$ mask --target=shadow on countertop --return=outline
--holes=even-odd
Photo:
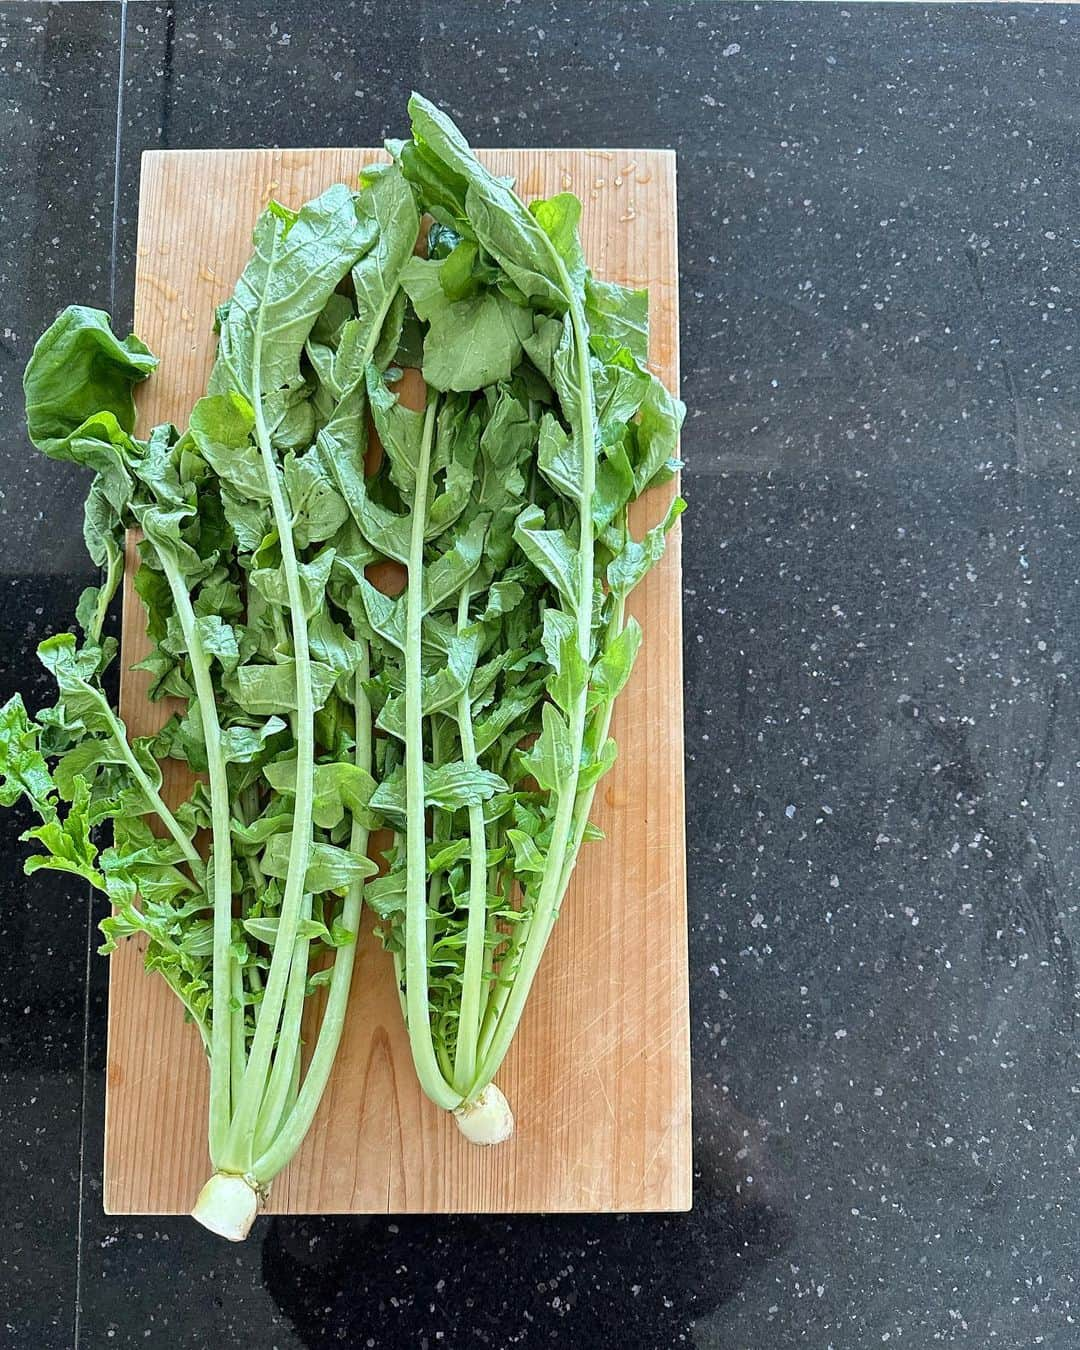
[[[275,1219],[268,1228],[262,1253],[264,1286],[305,1345],[456,1347],[471,1344],[503,1347],[578,1342],[584,1350],[618,1344],[624,1350],[653,1350],[688,1342],[691,1325],[738,1292],[757,1268],[782,1252],[791,1237],[792,1187],[771,1154],[761,1126],[740,1116],[715,1086],[705,1082],[694,1095],[697,1114],[694,1207],[690,1214],[644,1215],[331,1217],[314,1220]]]

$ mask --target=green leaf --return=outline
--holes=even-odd
[[[473,240],[461,239],[446,256],[439,272],[439,281],[448,300],[455,302],[471,297],[486,284],[490,284],[496,279],[490,275],[486,277],[476,265],[479,257],[478,244]]]
[[[559,793],[572,774],[575,753],[568,723],[552,703],[545,703],[542,712],[542,732],[531,748],[521,755],[523,769],[535,779],[541,790]]]
[[[365,886],[364,897],[365,904],[381,919],[385,921],[395,920],[398,916],[404,913],[407,895],[405,873],[403,869],[370,880]]]
[[[585,791],[594,785],[614,764],[617,753],[616,742],[609,737],[604,743],[596,756],[581,765],[578,776],[577,785],[577,792]]]
[[[609,448],[597,467],[596,480],[592,500],[592,518],[594,531],[603,531],[635,495],[634,473],[624,446],[620,444]]]
[[[671,468],[678,466],[677,453],[679,432],[685,416],[685,405],[668,391],[659,380],[653,378],[641,409],[637,432],[639,457],[634,466],[635,485],[638,496],[665,475],[670,476]]]
[[[505,781],[497,774],[459,760],[434,767],[425,766],[424,784],[425,804],[447,810],[478,804],[489,799],[496,793],[508,789]]]
[[[223,755],[227,762],[248,764],[256,760],[268,749],[266,743],[287,730],[287,725],[280,717],[272,716],[259,726],[253,727],[240,724],[227,727],[222,731],[221,742]]]
[[[293,532],[297,547],[302,549],[332,538],[350,516],[349,508],[326,469],[322,457],[316,453],[309,453],[302,456],[288,455],[284,463],[284,475],[286,491],[293,517]]]
[[[598,280],[590,274],[585,281],[585,313],[591,334],[613,339],[627,348],[642,366],[648,361],[648,291],[644,289],[635,290],[613,283]]]
[[[316,841],[312,844],[303,887],[314,894],[330,891],[344,891],[353,884],[375,874],[378,867],[369,859],[330,844]],[[288,874],[288,867],[293,835],[291,831],[272,834],[268,841],[261,857],[262,870],[268,876],[284,879]]]
[[[346,762],[337,762],[329,764],[317,764],[314,769],[313,782],[314,803],[313,808],[313,820],[318,827],[329,830],[341,823],[347,812],[357,816],[367,825],[369,821],[367,808],[375,788],[375,783],[369,772],[361,766]],[[296,764],[295,757],[265,765],[263,771],[266,779],[276,791],[286,796],[295,796]]]
[[[249,554],[256,552],[272,529],[272,521],[267,508],[253,501],[237,496],[222,486],[221,499],[224,514],[230,528],[233,532],[240,552]]]
[[[540,316],[536,318],[534,334],[524,340],[525,351],[557,393],[564,416],[573,425],[580,420],[582,393],[574,333],[569,314],[559,320]]]
[[[381,370],[393,355],[393,348],[377,360],[377,340],[399,286],[401,272],[412,256],[420,228],[419,214],[413,193],[398,167],[393,165],[371,165],[361,174],[361,189],[357,201],[357,213],[363,227],[370,224],[374,232],[374,244],[353,267],[352,274],[358,313],[357,323],[362,349],[361,368],[374,359]]]
[[[424,765],[425,804],[449,811],[490,800],[496,793],[508,790],[505,780],[493,772],[457,760],[436,767]],[[406,818],[406,793],[403,767],[399,764],[392,772],[382,779],[371,798],[370,807],[388,822],[403,825]]]
[[[538,681],[531,685],[520,687],[512,693],[506,695],[486,714],[475,722],[474,737],[477,754],[483,754],[512,727],[520,727],[520,732],[514,734],[514,739],[519,740],[527,732],[535,729],[527,720],[534,711],[543,691],[543,683]]]
[[[619,430],[634,417],[650,397],[654,397],[654,386],[663,387],[648,371],[641,368],[628,349],[609,339],[594,337],[591,341],[592,350],[602,359],[594,367],[594,393],[597,415],[603,428]]]
[[[310,942],[322,942],[326,946],[344,946],[356,940],[356,934],[349,931],[336,920],[330,928],[318,919],[300,919],[296,927],[296,936]],[[278,940],[279,918],[251,918],[243,920],[243,929],[252,937],[273,949]]]
[[[345,187],[337,183],[293,214],[274,203],[259,216],[254,233],[254,252],[221,319],[217,360],[210,378],[210,394],[239,393],[253,406],[262,399],[264,416],[272,435],[284,422],[288,412],[306,386],[299,363],[306,341],[330,296],[374,240],[375,226],[370,219],[360,222],[354,195]],[[287,435],[279,444],[293,443]]]
[[[239,662],[240,655],[236,631],[217,614],[196,617],[195,627],[202,645],[207,655],[216,659],[225,672],[234,671]]]
[[[663,555],[667,534],[685,508],[685,500],[676,497],[670,505],[663,521],[649,530],[641,543],[629,539],[607,568],[607,580],[611,591],[625,595],[637,585],[646,573]]]
[[[323,609],[313,615],[309,627],[309,647],[313,658],[334,670],[339,680],[356,673],[365,655],[363,645],[346,634],[342,626]]]
[[[28,716],[21,695],[15,693],[0,709],[0,804],[8,808],[24,794],[40,815],[50,816],[56,810],[49,800],[56,790],[38,745],[40,729]]]
[[[435,444],[432,461],[433,476],[443,470],[442,488],[429,503],[425,537],[430,539],[446,531],[461,515],[474,489],[476,460],[480,449],[481,416],[467,395],[451,395],[443,400],[437,419]],[[483,508],[483,502],[478,500],[477,505]]]
[[[367,444],[367,411],[363,380],[363,368],[358,365],[355,370],[341,372],[335,377],[350,383],[349,391],[341,398],[328,422],[319,431],[315,446],[307,455],[316,460],[325,476],[332,482],[358,523],[361,503],[367,502],[364,461]]]
[[[519,292],[544,307],[561,309],[570,301],[559,279],[553,246],[537,221],[507,185],[479,164],[459,130],[445,114],[415,93],[409,100],[413,139],[424,162],[436,170],[420,181],[423,188],[434,178],[450,185],[446,196],[460,214],[460,191],[464,185],[464,214],[479,241],[497,261]],[[403,157],[402,162],[406,176],[414,176],[413,162]]]
[[[584,467],[580,443],[565,430],[553,414],[547,412],[541,420],[538,449],[538,462],[540,470],[552,485],[570,499],[576,502],[581,498]]]
[[[242,856],[258,853],[268,840],[277,835],[291,831],[293,818],[292,811],[280,811],[280,803],[271,804],[269,812],[246,824],[234,818],[230,823],[230,829],[235,851]]]
[[[518,582],[511,580],[495,581],[488,589],[485,607],[478,620],[480,624],[489,623],[513,611],[524,599],[525,591]]]
[[[68,458],[63,447],[87,420],[100,414],[109,414],[123,431],[131,433],[136,420],[132,388],[156,369],[157,359],[141,341],[133,335],[121,341],[112,333],[107,313],[81,305],[66,308],[35,344],[23,378],[28,436],[39,449],[53,457]]]
[[[254,424],[254,413],[246,398],[233,390],[221,394],[205,396],[196,402],[190,414],[189,431],[197,449],[219,478],[231,488],[234,496],[242,500],[265,505],[271,500],[261,453],[251,441]]]
[[[337,947],[345,945],[354,940],[356,935],[343,928],[336,920],[329,930],[325,924],[313,919],[301,919],[296,926],[296,938],[320,942],[329,947]],[[280,920],[276,917],[256,917],[243,920],[242,926],[247,933],[258,941],[273,949],[277,941]]]
[[[429,716],[453,705],[467,688],[472,677],[478,652],[478,641],[456,638],[450,645],[446,664],[432,674],[422,677],[420,689],[422,715]],[[406,739],[405,708],[405,697],[402,692],[388,699],[379,714],[376,725],[402,740]]]
[[[284,658],[274,664],[240,666],[226,681],[226,686],[243,710],[255,716],[266,716],[294,712],[297,708],[296,678],[295,661],[291,658]],[[332,668],[317,661],[311,661],[311,676],[315,709],[321,708],[333,689],[337,676]]]
[[[434,873],[442,870],[446,870],[470,854],[471,842],[468,838],[454,840],[449,843],[435,842],[429,843],[427,850],[427,869],[429,873]]]
[[[102,649],[88,644],[80,649],[73,634],[61,632],[39,644],[37,654],[43,665],[53,674],[61,692],[65,715],[69,726],[77,726],[92,734],[116,735],[120,727],[103,691],[95,683],[102,663]]]
[[[334,549],[326,546],[310,561],[298,564],[297,570],[306,613],[309,618],[323,608],[326,587],[335,557]],[[250,584],[271,604],[287,610],[291,605],[288,580],[284,567],[278,564],[273,567],[261,567],[253,569],[249,575]]]
[[[514,538],[530,562],[555,589],[568,609],[577,608],[577,554],[564,531],[544,529],[545,520],[544,513],[539,507],[530,505],[520,513],[514,525]]]
[[[111,561],[122,557],[124,541],[123,511],[127,499],[117,508],[111,503],[103,481],[95,480],[91,485],[84,507],[83,539],[92,561],[100,568],[108,566]]]
[[[511,844],[514,852],[514,871],[520,874],[542,874],[545,869],[545,857],[529,834],[519,829],[509,829],[507,833],[507,838]]]
[[[23,833],[21,839],[35,841],[45,847],[46,853],[33,855],[25,861],[24,870],[28,875],[42,869],[65,871],[81,877],[103,891],[106,886],[97,865],[97,849],[90,837],[89,790],[85,781],[80,779],[75,782],[75,791],[69,810],[63,819],[55,815]]]
[[[213,570],[216,558],[204,559],[183,536],[194,514],[194,507],[163,508],[133,504],[133,509],[145,536],[142,547],[144,559],[156,552],[160,559],[171,560],[182,574],[190,589]]]
[[[537,199],[530,203],[529,209],[553,245],[566,267],[574,287],[580,289],[584,287],[586,279],[586,267],[578,232],[581,213],[581,202],[573,193],[564,192],[547,199]]]
[[[373,500],[361,478],[353,483],[351,492],[346,493],[346,499],[360,532],[378,554],[404,563],[408,561],[410,542],[410,521],[408,515],[398,515]]]
[[[576,631],[562,636],[559,640],[556,658],[552,663],[554,668],[546,683],[547,690],[554,702],[566,713],[570,713],[587,682],[587,669],[578,647]],[[558,611],[547,611],[546,616]]]
[[[625,627],[610,641],[593,667],[591,674],[587,710],[592,711],[595,707],[612,702],[623,689],[631,673],[642,639],[642,631],[636,619],[632,617],[627,620]]]
[[[402,283],[419,318],[430,326],[424,343],[423,375],[426,382],[437,390],[471,391],[509,378],[522,356],[522,340],[532,332],[532,315],[493,289],[459,301],[449,300],[439,278],[445,263],[413,257],[402,273]]]
[[[458,595],[465,584],[475,572],[483,555],[483,547],[489,519],[486,515],[478,515],[464,528],[456,531],[448,548],[424,569],[422,580],[424,613],[430,613]]]
[[[411,502],[414,494],[423,436],[424,414],[405,407],[387,387],[381,375],[373,364],[367,368],[367,392],[373,420],[381,445],[389,463],[391,479],[399,489],[406,502]]]
[[[400,651],[404,650],[406,639],[406,617],[404,604],[399,600],[385,595],[364,578],[359,578],[358,587],[368,622],[373,632]]]

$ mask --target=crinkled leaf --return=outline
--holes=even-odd
[[[632,617],[627,620],[625,627],[606,646],[591,672],[588,705],[590,711],[597,706],[613,701],[622,690],[630,676],[642,639],[642,631],[636,619]]]
[[[494,289],[457,301],[449,300],[439,278],[444,262],[413,257],[402,273],[402,283],[419,318],[429,325],[424,344],[423,373],[426,383],[439,390],[470,391],[509,378],[521,357],[523,339],[533,331],[531,314]]]
[[[110,414],[122,430],[131,433],[136,420],[132,388],[156,369],[157,359],[134,334],[121,341],[113,333],[106,312],[81,305],[66,308],[35,344],[23,378],[28,435],[37,447],[49,456],[66,458],[69,439],[88,419],[103,413]]]
[[[226,681],[227,687],[243,710],[255,716],[266,716],[294,712],[297,708],[296,668],[294,658],[284,658],[274,664],[240,666]],[[316,708],[321,708],[333,689],[337,676],[333,668],[313,660],[310,667],[314,704]]]
[[[15,694],[0,709],[0,805],[9,807],[24,794],[41,815],[50,815],[55,810],[49,800],[55,790],[47,765],[38,745],[39,728],[28,716],[21,695]]]
[[[662,522],[648,531],[641,543],[629,539],[609,565],[607,571],[607,582],[612,591],[625,595],[637,585],[646,573],[663,555],[667,534],[685,508],[685,501],[680,498],[674,498]]]
[[[313,779],[313,821],[319,828],[334,829],[343,819],[348,811],[367,825],[372,821],[367,809],[376,784],[369,772],[361,766],[346,762],[315,765]],[[295,796],[296,768],[295,757],[266,765],[263,770],[266,779],[276,791],[286,796]]]

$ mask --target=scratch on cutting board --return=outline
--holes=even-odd
[[[649,1159],[643,1171],[643,1177],[647,1177],[652,1167],[671,1133],[673,1123],[669,1120],[657,1145]]]
[[[601,1075],[598,1069],[594,1063],[592,1070],[596,1077],[602,1097],[613,1122],[617,1124],[617,1119]]]

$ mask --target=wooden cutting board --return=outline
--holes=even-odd
[[[345,1034],[326,1098],[300,1154],[272,1186],[272,1212],[658,1211],[688,1209],[691,1199],[688,990],[684,836],[680,548],[676,529],[664,560],[635,592],[630,607],[644,626],[645,646],[613,717],[620,758],[598,791],[593,817],[608,837],[585,847],[513,1047],[498,1077],[517,1114],[513,1141],[487,1151],[465,1143],[449,1117],[426,1101],[415,1080],[389,961],[364,925]],[[213,307],[229,295],[248,256],[254,219],[271,196],[295,207],[336,181],[354,182],[360,166],[383,154],[361,149],[149,152],[142,159],[134,327],[162,362],[140,393],[140,429],[168,420],[182,426],[205,385],[214,352]],[[161,979],[143,973],[141,947],[130,941],[111,957],[104,1180],[104,1209],[111,1214],[187,1212],[206,1176],[206,1062],[196,1033]],[[525,199],[571,189],[582,197],[585,255],[598,277],[650,288],[651,362],[670,387],[678,388],[675,158],[668,150],[509,150],[481,154],[493,172],[513,175]],[[123,617],[121,709],[133,735],[148,734],[164,721],[170,710],[146,699],[146,677],[126,669],[146,651],[143,612],[129,582],[135,556],[130,548]],[[672,489],[663,488],[635,505],[637,532],[661,516]]]

